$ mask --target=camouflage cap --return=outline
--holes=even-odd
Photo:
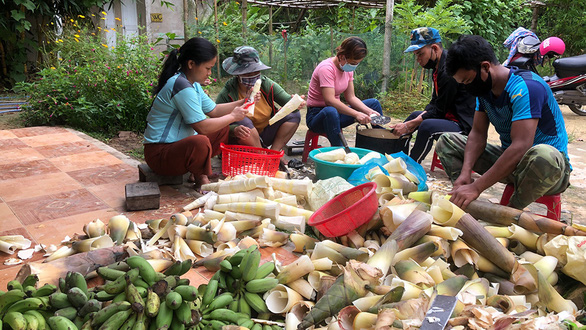
[[[426,27],[421,27],[411,31],[411,45],[403,52],[412,52],[416,50],[420,49],[427,45],[431,45],[432,44],[441,42],[441,38],[438,30],[434,28]]]
[[[263,64],[260,60],[258,51],[252,47],[248,46],[240,46],[234,50],[233,56],[228,58],[223,61],[222,66],[227,73],[231,75],[239,75],[263,70],[270,69],[270,67]]]

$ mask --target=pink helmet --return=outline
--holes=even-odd
[[[557,37],[549,37],[542,42],[540,46],[540,54],[543,56],[549,56],[560,55],[564,53],[565,49],[565,44],[563,40]]]

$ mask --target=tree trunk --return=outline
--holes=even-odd
[[[387,0],[386,3],[385,31],[384,40],[383,56],[382,75],[383,80],[381,87],[381,93],[385,93],[387,89],[389,76],[390,76],[390,57],[391,47],[392,27],[394,4],[394,0]]]

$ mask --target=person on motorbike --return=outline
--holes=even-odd
[[[468,93],[462,84],[457,83],[452,77],[446,74],[444,69],[447,53],[443,48],[440,35],[437,29],[428,27],[415,28],[411,33],[411,44],[404,52],[413,52],[420,66],[427,69],[432,69],[433,84],[432,98],[423,111],[413,111],[404,122],[391,126],[397,135],[408,134],[418,130],[415,142],[409,153],[410,157],[420,164],[431,149],[435,140],[444,132],[460,132],[467,135],[470,131],[476,102],[476,98]]]
[[[446,64],[447,74],[454,77],[457,82],[465,84],[469,93],[478,97],[476,111],[471,132],[467,137],[457,133],[447,133],[442,135],[436,145],[437,153],[445,171],[453,182],[450,201],[465,209],[470,202],[478,198],[482,192],[497,182],[513,183],[515,189],[508,205],[521,210],[540,197],[563,192],[569,185],[571,167],[567,150],[568,138],[560,109],[550,89],[540,76],[530,71],[502,66],[497,59],[491,46],[483,37],[474,35],[463,35],[449,48]],[[493,125],[500,136],[501,146],[487,144],[489,123]],[[471,176],[472,170],[482,175],[474,181]]]

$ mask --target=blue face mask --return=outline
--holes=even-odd
[[[359,64],[354,64],[356,65],[349,64],[346,60],[346,64],[340,66],[341,70],[345,72],[352,72],[356,69]]]
[[[255,83],[258,79],[260,79],[261,74],[259,73],[258,75],[245,77],[241,76],[239,76],[239,82],[248,87],[253,87]]]

